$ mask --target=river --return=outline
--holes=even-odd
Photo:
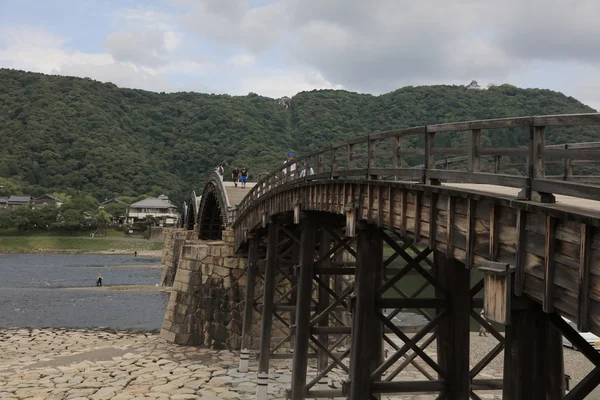
[[[148,331],[160,329],[169,296],[167,292],[97,290],[95,284],[98,274],[102,274],[104,287],[123,285],[149,285],[154,286],[160,282],[161,269],[151,267],[160,264],[160,258],[147,256],[80,254],[73,255],[57,254],[10,254],[0,256],[0,327],[28,327],[99,328],[128,329]]]

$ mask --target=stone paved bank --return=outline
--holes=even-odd
[[[49,329],[37,330],[0,330],[0,399],[32,399],[109,400],[144,399],[148,400],[225,399],[255,399],[256,363],[251,363],[249,374],[237,373],[238,358],[237,353],[196,347],[183,347],[168,343],[155,334]],[[289,361],[276,361],[272,364],[270,384],[270,398],[283,398],[291,380]],[[434,395],[402,395],[383,399],[435,399]],[[403,375],[403,379],[423,379],[415,369],[409,370]],[[337,386],[335,375],[330,375],[327,385]],[[495,399],[494,394],[481,394],[482,399]]]

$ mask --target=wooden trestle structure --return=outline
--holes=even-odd
[[[600,186],[545,179],[545,158],[560,157],[587,165],[600,163],[598,148],[545,148],[545,128],[560,125],[600,125],[600,115],[532,117],[435,125],[373,134],[328,147],[295,160],[298,165],[315,166],[315,174],[305,177],[293,176],[290,162],[259,181],[232,214],[237,249],[249,257],[240,371],[248,371],[248,350],[255,335],[251,328],[261,318],[257,398],[266,400],[271,358],[291,358],[293,365],[289,399],[340,398],[363,400],[394,393],[437,393],[440,400],[479,399],[478,390],[503,389],[503,399],[583,399],[600,383],[600,356],[561,316],[576,321],[580,331],[600,332],[600,211],[551,204],[559,194],[599,201]],[[562,334],[597,367],[567,394],[562,358]],[[506,128],[529,130],[530,145],[525,149],[491,149],[481,146],[481,131]],[[481,156],[489,155],[528,158],[525,175],[513,176],[481,172]],[[470,365],[470,322],[472,318],[496,338],[498,343],[476,364]],[[446,186],[445,181],[502,185],[522,189],[518,199],[504,194]],[[435,147],[436,134],[450,131],[467,132],[469,147],[453,149]],[[467,154],[467,172],[436,169],[436,154]],[[415,331],[399,325],[396,316],[407,309],[421,314],[427,322]],[[504,379],[481,378],[481,371],[504,350]],[[334,389],[318,384],[333,370],[348,377],[342,386]],[[420,149],[403,149],[402,139],[413,135],[424,136],[425,147]],[[423,168],[404,168],[402,156],[420,154],[426,159]],[[422,373],[421,380],[400,380],[399,374],[410,365]],[[407,293],[398,283],[417,273],[422,281]],[[481,269],[485,279],[471,281],[471,269]],[[308,375],[308,361],[316,358],[317,373]],[[498,332],[487,320],[504,324],[505,334]],[[437,350],[435,355],[426,349],[435,341]],[[485,305],[485,318],[476,312]]]

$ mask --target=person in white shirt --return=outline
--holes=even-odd
[[[296,164],[294,163],[289,166],[290,172],[290,179],[294,179],[294,173],[296,168]],[[290,151],[287,155],[287,159],[283,164],[293,161],[293,155]],[[286,172],[286,169],[283,169],[283,173],[285,176]]]
[[[223,179],[224,171],[223,164],[219,164],[219,165],[216,169],[216,171],[219,175],[222,181]]]
[[[304,161],[304,167],[302,171],[301,172],[300,177],[305,177],[307,173],[307,163],[308,162]],[[310,167],[308,173],[310,175],[314,175],[314,171],[312,167]]]

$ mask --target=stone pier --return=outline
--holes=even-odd
[[[161,286],[172,286],[174,281],[181,253],[183,246],[187,241],[191,241],[197,237],[197,232],[180,228],[167,228],[164,230],[165,242],[162,256],[161,265],[163,272],[161,278]]]
[[[183,345],[202,345],[217,349],[239,349],[242,330],[241,320],[246,282],[244,271],[246,264],[246,258],[234,256],[233,245],[233,234],[231,230],[224,230],[222,241],[203,241],[189,242],[182,245],[174,277],[173,287],[167,308],[160,336],[172,343]],[[173,233],[173,240],[185,240],[183,231]]]

